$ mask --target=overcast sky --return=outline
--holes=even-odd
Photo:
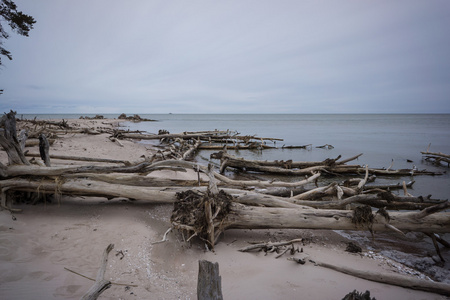
[[[129,1],[107,0],[14,0],[20,10],[34,17],[37,21],[28,38],[14,34],[2,45],[14,55],[12,62],[2,56],[3,66],[0,70],[0,88],[5,90],[0,97],[1,113],[14,109],[19,113],[305,113],[450,113],[450,1],[404,0],[350,1],[258,0],[206,1],[137,0]]]

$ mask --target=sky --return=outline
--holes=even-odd
[[[11,109],[21,113],[125,113],[129,114],[174,113],[450,113],[450,0],[355,1],[285,0],[224,0],[220,1],[174,0],[135,0],[129,1],[107,0],[15,0],[19,10],[34,17],[37,22],[27,38],[13,33],[2,45],[14,55],[12,62],[2,56],[3,65],[0,69],[0,89],[5,89],[0,98],[0,110],[7,113]]]

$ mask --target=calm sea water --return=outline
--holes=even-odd
[[[450,169],[445,166],[438,167],[422,159],[421,151],[425,151],[431,142],[430,151],[450,154],[450,114],[319,114],[315,115],[311,114],[234,114],[140,114],[141,117],[157,120],[156,122],[124,122],[123,126],[128,129],[157,133],[159,129],[165,129],[172,133],[178,133],[186,131],[225,130],[237,131],[243,135],[255,135],[261,137],[282,138],[282,142],[273,143],[268,141],[267,144],[279,147],[286,145],[301,145],[312,144],[312,149],[279,149],[259,151],[231,151],[235,155],[252,159],[269,160],[319,161],[328,158],[335,158],[340,154],[344,159],[363,152],[359,160],[352,162],[375,168],[388,167],[394,161],[393,169],[416,167],[422,169],[447,173],[441,176],[420,176],[397,178],[377,178],[378,183],[389,181],[396,182],[416,180],[411,193],[415,195],[427,195],[432,194],[433,198],[450,199]],[[24,118],[57,119],[79,118],[80,115],[24,115]],[[209,159],[210,151],[200,151],[199,159],[202,163]],[[330,144],[335,147],[329,150],[314,148],[326,144]],[[113,114],[104,114],[105,117],[118,118]]]

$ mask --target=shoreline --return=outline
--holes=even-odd
[[[170,233],[167,243],[151,244],[160,240],[169,227],[171,205],[158,205],[124,199],[64,197],[61,201],[33,206],[22,204],[16,206],[24,211],[14,215],[15,221],[8,211],[0,211],[0,262],[0,297],[5,298],[33,299],[37,298],[58,299],[80,298],[91,286],[92,282],[65,270],[64,266],[87,276],[95,277],[103,250],[110,243],[116,244],[106,270],[107,280],[138,286],[128,288],[115,285],[101,294],[101,299],[147,299],[151,297],[161,299],[196,299],[198,260],[205,259],[219,263],[224,299],[276,298],[283,299],[341,299],[348,293],[356,289],[361,292],[370,291],[372,297],[379,299],[399,298],[404,299],[447,299],[443,296],[364,280],[309,264],[300,265],[288,260],[286,255],[276,260],[275,254],[253,253],[242,253],[237,250],[255,241],[272,242],[303,238],[304,242],[300,246],[305,251],[301,254],[306,258],[332,262],[364,270],[375,270],[381,272],[399,272],[399,267],[367,251],[362,255],[345,252],[347,239],[332,231],[296,230],[228,230],[216,247],[215,252],[206,252],[202,243],[197,241],[187,245],[179,234]],[[51,146],[50,153],[70,155],[139,161],[142,155],[149,156],[156,151],[148,145],[122,140],[123,147],[109,141],[107,133],[93,136],[64,136]],[[97,126],[119,126],[120,121],[115,119],[88,120],[70,119],[69,123]],[[0,161],[5,164],[4,150],[1,152]],[[51,160],[56,164],[66,164],[57,160]],[[36,146],[29,151],[38,152]]]

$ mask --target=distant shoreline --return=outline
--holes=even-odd
[[[429,115],[450,115],[450,113],[138,113],[141,117],[150,116],[178,116],[183,115],[190,116],[195,115],[214,116],[239,115],[243,116],[247,115],[251,116],[258,115],[271,115],[278,116],[282,115],[291,116],[295,115],[302,116],[313,116],[317,115],[324,116],[328,115],[333,116],[346,116],[344,115],[355,116],[359,115],[361,116],[368,115],[366,116],[389,115],[418,115],[422,116]],[[105,119],[117,119],[122,113],[83,113],[79,114],[67,113],[17,113],[17,118],[32,119],[36,118],[41,120],[50,119],[78,119],[81,117],[93,117],[97,115],[101,115],[105,117]],[[137,113],[127,113],[131,116]]]

